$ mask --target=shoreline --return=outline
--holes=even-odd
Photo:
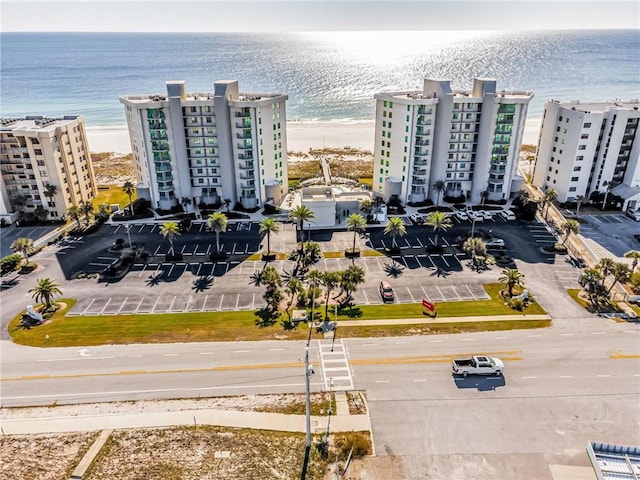
[[[299,152],[306,153],[311,149],[333,148],[337,149],[347,147],[373,152],[374,143],[375,125],[373,120],[358,122],[311,122],[293,121],[287,122],[287,152]],[[114,126],[112,127],[87,127],[86,131],[90,151],[95,153],[100,152],[112,152],[124,155],[132,153],[127,126]],[[531,118],[526,121],[523,137],[523,144],[536,145],[541,124],[541,118]]]

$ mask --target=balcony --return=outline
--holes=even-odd
[[[28,153],[28,148],[26,147],[19,147],[17,148],[13,148],[3,149],[2,152],[6,154],[21,154]]]
[[[249,110],[245,110],[240,112],[235,112],[235,118],[250,118],[251,116],[250,112]]]
[[[413,165],[416,167],[425,166],[429,165],[427,160],[419,159],[414,159]]]
[[[424,125],[429,126],[432,124],[432,120],[431,119],[427,119],[419,115],[417,123],[419,125]]]
[[[238,133],[236,134],[236,138],[241,139],[252,139],[252,134],[250,130],[246,130],[242,133]]]
[[[417,157],[425,157],[429,155],[429,150],[425,148],[416,148],[415,150],[414,148],[414,153],[413,155]]]
[[[423,179],[418,177],[412,177],[412,185],[426,185],[427,181]]]
[[[249,172],[240,174],[239,177],[242,180],[254,180],[255,178],[253,171],[249,171]]]
[[[250,150],[253,148],[252,143],[253,142],[247,141],[240,143],[237,144],[237,148],[243,150]]]
[[[433,109],[430,107],[420,106],[418,109],[418,114],[421,115],[430,115],[433,113]]]
[[[244,190],[255,190],[255,182],[253,181],[248,181],[244,182],[241,182],[240,185],[241,189]]]
[[[428,170],[424,169],[418,169],[414,168],[412,174],[415,176],[424,176],[428,175]]]
[[[158,191],[165,191],[165,192],[174,190],[174,187],[172,182],[161,182],[163,183],[158,183]]]
[[[150,137],[152,141],[155,140],[168,140],[168,136],[167,136],[166,132],[159,132],[154,131],[150,132]]]
[[[417,137],[426,136],[430,136],[431,132],[430,129],[424,129],[420,127],[419,126],[416,130],[416,135]]]
[[[250,161],[252,162],[239,162],[238,167],[239,169],[244,170],[254,170],[254,162]]]
[[[173,181],[173,177],[171,173],[161,173],[156,175],[156,178],[159,183],[162,182],[171,182]]]
[[[253,152],[251,151],[249,151],[239,155],[238,158],[241,160],[253,160]]]

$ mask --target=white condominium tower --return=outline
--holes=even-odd
[[[215,81],[213,93],[186,93],[184,81],[168,81],[166,95],[130,95],[119,97],[125,108],[132,149],[136,163],[138,180],[149,189],[149,199],[155,208],[168,209],[181,204],[190,212],[201,202],[209,204],[229,199],[234,204],[239,201],[245,208],[255,208],[270,200],[279,205],[283,191],[288,189],[285,95],[268,93],[239,93],[237,81]]]
[[[403,203],[424,201],[429,198],[436,203],[438,194],[432,184],[442,180],[447,187],[444,195],[463,196],[473,202],[480,203],[484,194],[489,200],[501,200],[520,190],[522,178],[515,175],[528,105],[533,96],[532,92],[497,92],[495,79],[474,79],[472,91],[452,90],[448,80],[425,79],[423,90],[385,93],[376,94],[376,117],[373,173],[374,193],[383,197],[385,201],[396,199]]]
[[[20,118],[2,118],[0,130],[0,216],[10,222],[16,219],[18,212],[56,219],[61,219],[66,213],[69,207],[91,201],[97,194],[85,129],[84,116],[70,115],[59,118],[51,118],[43,116],[27,116]]]
[[[621,101],[614,103],[580,102],[576,101],[568,102],[551,101],[546,103],[540,132],[533,183],[543,190],[550,188],[557,190],[559,202],[574,201],[579,195],[587,199],[594,191],[603,192],[610,190],[627,200],[636,197],[640,202],[640,133],[638,129],[640,115],[638,99],[625,102]]]

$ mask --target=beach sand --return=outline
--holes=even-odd
[[[373,122],[349,123],[319,122],[288,122],[287,127],[287,136],[288,152],[308,152],[310,148],[316,149],[329,148],[343,148],[347,146],[361,150],[373,151],[373,146],[375,129]],[[131,148],[127,127],[101,128],[95,128],[87,127],[87,136],[91,152],[115,152],[123,154],[131,153]],[[536,145],[541,121],[540,119],[528,119],[525,128],[523,143]]]

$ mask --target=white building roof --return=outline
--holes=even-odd
[[[593,466],[598,480],[640,480],[640,447],[626,446],[594,442],[590,442],[587,447],[587,451],[591,460]]]

